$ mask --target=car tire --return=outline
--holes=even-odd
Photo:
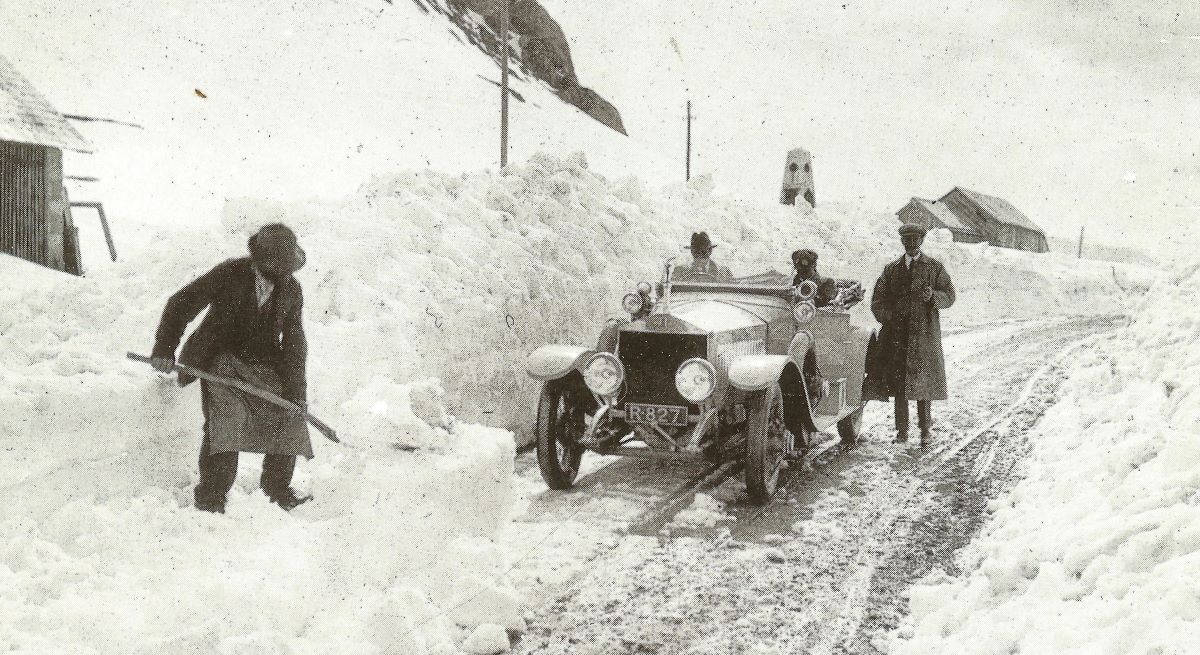
[[[765,390],[757,393],[751,398],[749,419],[747,423],[746,454],[744,466],[747,491],[752,502],[760,505],[768,503],[785,475],[789,436],[784,419],[783,395],[778,383]]]
[[[838,433],[843,444],[850,445],[856,444],[861,431],[863,409],[861,408],[838,421],[837,426]]]
[[[549,488],[559,490],[570,488],[577,477],[584,449],[579,442],[584,430],[584,409],[572,401],[572,377],[545,382],[539,401],[535,430],[537,457],[541,474]]]

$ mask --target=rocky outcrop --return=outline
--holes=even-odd
[[[521,65],[530,75],[549,84],[562,100],[577,107],[599,122],[623,134],[627,134],[619,110],[611,103],[595,91],[579,84],[566,35],[558,23],[536,0],[447,0],[450,10],[460,19],[467,9],[481,16],[490,32],[490,39],[478,39],[469,34],[470,40],[494,57],[499,57],[497,35],[500,27],[500,14],[504,1],[510,2],[510,31],[516,35]],[[462,20],[455,20],[456,25],[463,26]]]

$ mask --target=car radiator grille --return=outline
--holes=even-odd
[[[707,353],[706,337],[702,335],[688,335],[633,332],[622,332],[619,338],[618,355],[626,370],[626,394],[621,402],[672,405],[689,405],[675,387],[675,374],[680,364],[693,357],[705,357]]]

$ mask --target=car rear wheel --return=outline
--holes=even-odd
[[[785,471],[785,460],[788,454],[790,435],[785,425],[783,398],[780,386],[776,384],[766,390],[758,393],[751,399],[746,444],[745,475],[747,490],[751,500],[757,504],[766,504],[776,491]]]
[[[848,445],[852,445],[856,443],[861,432],[862,417],[863,409],[861,408],[837,422],[837,429],[842,442]]]
[[[550,489],[567,489],[572,485],[577,476],[584,449],[579,443],[585,429],[585,412],[583,407],[573,401],[571,392],[572,382],[571,377],[545,382],[539,402],[536,428],[536,451],[541,474]]]

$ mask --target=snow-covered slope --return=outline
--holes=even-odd
[[[960,557],[966,572],[959,577],[935,579],[911,592],[914,624],[901,631],[904,638],[892,651],[897,654],[1112,653],[1196,653],[1200,621],[1200,431],[1200,339],[1200,261],[1193,260],[1156,284],[1135,309],[1130,327],[1077,360],[1062,401],[1050,409],[1030,438],[1033,445],[1027,476],[1010,494],[993,502],[994,518]]]

